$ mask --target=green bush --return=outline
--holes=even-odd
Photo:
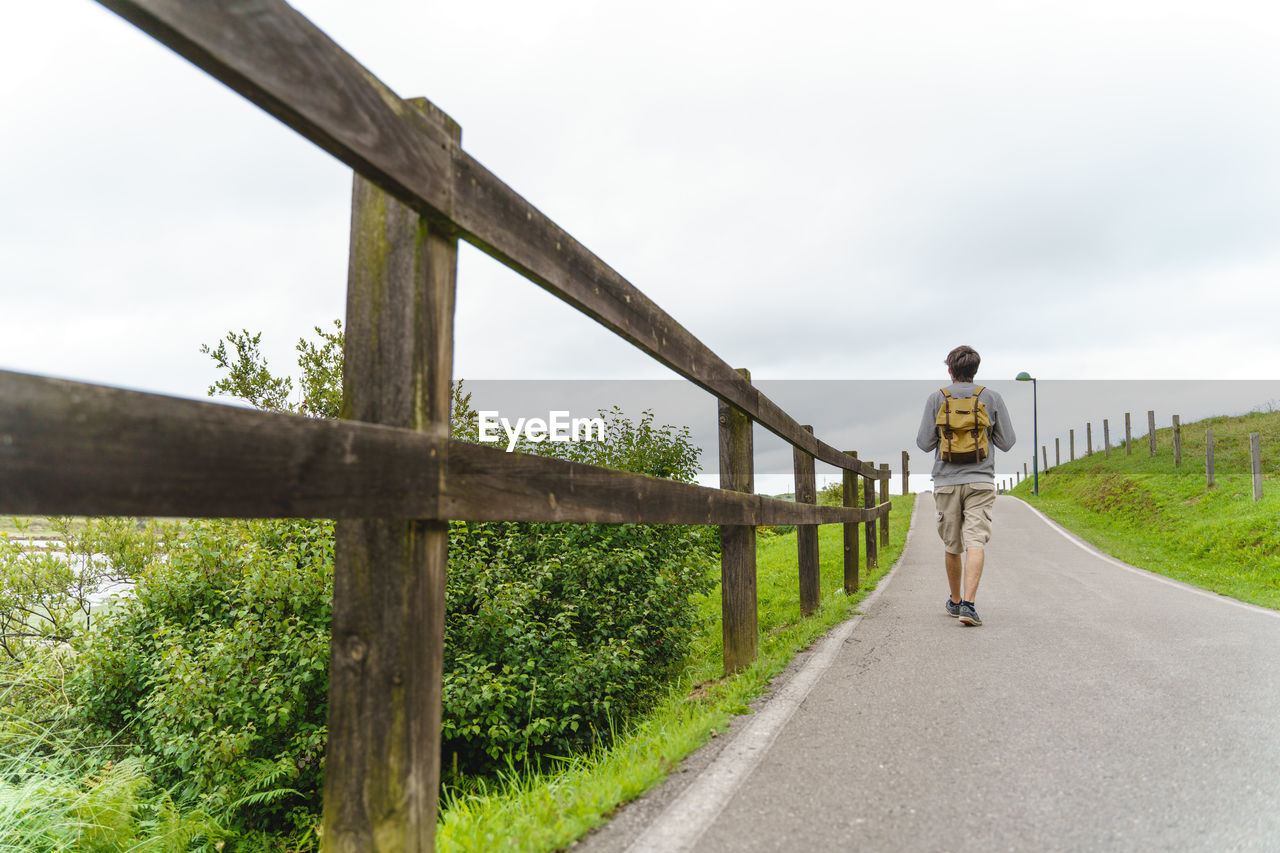
[[[443,746],[448,763],[467,773],[487,772],[543,754],[566,754],[607,738],[612,724],[648,704],[684,659],[699,618],[691,596],[709,591],[711,585],[706,543],[695,529],[670,526],[549,524],[454,523],[452,531],[445,654]]]
[[[196,521],[173,529],[139,575],[136,589],[84,640],[71,690],[81,722],[103,739],[118,733],[154,780],[181,801],[217,817],[242,850],[263,847],[274,834],[301,848],[312,845],[320,804],[326,734],[329,631],[333,585],[332,524],[301,520],[233,521]],[[446,773],[485,774],[586,748],[608,738],[615,725],[652,701],[682,664],[699,619],[693,598],[711,589],[714,530],[688,526],[453,522],[451,526],[443,697],[443,746]],[[341,367],[341,333],[319,331],[323,344],[299,350],[307,362],[300,403],[289,402],[292,385],[271,375],[257,352],[257,336],[233,334],[211,354],[228,373],[210,392],[235,394],[264,408],[333,416]],[[651,411],[634,423],[615,410],[604,414],[610,427],[604,444],[542,444],[536,448],[578,461],[692,481],[699,456],[686,430],[654,425]],[[454,394],[454,435],[473,435],[475,416],[459,386]]]
[[[70,686],[73,702],[85,724],[105,738],[119,732],[132,753],[144,759],[149,775],[181,801],[197,804],[246,838],[265,831],[303,838],[312,832],[321,788],[326,732],[329,636],[333,582],[333,541],[330,521],[196,521],[169,536],[164,558],[154,561],[140,577],[133,596],[100,620],[99,627],[84,638],[78,666]]]

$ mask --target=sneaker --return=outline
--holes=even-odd
[[[945,607],[949,616],[954,617],[959,617],[961,610],[961,605],[953,602],[949,596],[948,596]]]
[[[961,624],[969,626],[980,626],[982,621],[977,614],[973,602],[962,602],[958,608],[958,617]]]

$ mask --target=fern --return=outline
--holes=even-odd
[[[201,809],[181,813],[169,793],[153,785],[138,759],[132,758],[106,763],[87,773],[78,774],[66,766],[43,769],[28,765],[2,767],[6,780],[21,775],[21,782],[0,781],[0,853],[39,853],[69,850],[112,851],[116,853],[167,853],[190,850],[198,845],[212,850],[226,835],[215,820]],[[100,751],[89,758],[101,757]]]
[[[292,760],[287,756],[281,756],[273,760],[263,759],[252,762],[249,766],[249,775],[243,787],[248,793],[231,802],[222,813],[224,821],[229,822],[242,809],[274,804],[290,796],[304,797],[303,793],[291,787],[286,787],[279,785],[283,780],[295,777],[297,772]]]

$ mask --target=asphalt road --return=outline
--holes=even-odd
[[[1219,597],[1125,566],[1082,545],[1015,498],[999,497],[977,609],[985,625],[965,628],[943,611],[947,590],[930,494],[919,496],[911,535],[901,561],[856,622],[838,630],[789,672],[768,698],[648,796],[620,811],[611,824],[576,846],[587,853],[673,851],[871,850],[875,851],[1018,850],[1280,850],[1280,614]]]

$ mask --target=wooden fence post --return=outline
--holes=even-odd
[[[818,609],[820,601],[818,526],[805,524],[796,526],[797,537],[798,579],[801,616],[808,616]],[[817,504],[815,465],[814,457],[798,447],[793,447],[795,486],[795,503]],[[811,434],[815,431],[812,425],[802,425],[803,429]]]
[[[1104,457],[1109,459],[1111,447],[1109,436],[1109,420],[1104,418],[1103,423],[1104,451]]]
[[[1024,462],[1023,465],[1022,477],[1025,479],[1029,476],[1028,473],[1028,467],[1026,462]]]
[[[1042,446],[1042,471],[1048,472],[1047,471],[1049,467],[1047,460],[1047,446]]]
[[[378,518],[338,521],[335,534],[335,585],[331,631],[328,739],[324,793],[324,844],[326,850],[433,851],[440,769],[441,694],[448,522]],[[357,175],[354,182],[344,359],[342,417],[420,431],[445,441],[449,435],[457,240]],[[457,124],[442,116],[455,147],[461,137]],[[436,109],[420,101],[423,111]]]
[[[869,571],[878,568],[878,552],[876,526],[875,519],[866,522],[864,533],[867,564]],[[876,479],[873,477],[863,476],[863,493],[864,507],[868,509],[876,507],[876,496],[875,491]],[[866,463],[873,467],[872,463]]]
[[[881,504],[889,502],[889,485],[891,474],[889,463],[881,463],[880,469],[879,492]],[[889,515],[886,511],[880,518],[880,539],[879,544],[887,547],[889,540]]]
[[[844,565],[844,589],[847,595],[852,595],[858,590],[859,582],[858,523],[843,523]],[[843,506],[854,507],[858,505],[857,472],[843,468]],[[846,450],[846,454],[856,459],[858,453]]]
[[[1069,457],[1070,461],[1074,461],[1075,457],[1074,448],[1074,429],[1069,429]]]
[[[1155,416],[1154,410],[1148,410],[1148,417],[1150,456],[1155,457],[1157,452],[1156,445]]]
[[[747,525],[721,525],[721,545],[723,661],[725,673],[732,673],[750,664],[758,654],[758,628],[755,527]],[[754,494],[752,420],[745,412],[720,399],[718,407],[720,480],[721,488]],[[750,382],[749,371],[739,368],[738,373]]]
[[[1181,446],[1180,415],[1172,415],[1173,437],[1175,468],[1181,465]]]
[[[1055,468],[1060,464],[1060,439],[1055,436]]]
[[[1253,489],[1253,501],[1258,502],[1263,498],[1262,463],[1259,433],[1251,433],[1249,437],[1252,481]]]
[[[1206,448],[1205,464],[1206,468],[1206,488],[1211,489],[1215,486],[1214,475],[1214,430],[1211,428],[1206,430],[1205,436]]]
[[[1092,442],[1092,427],[1091,422],[1087,422],[1086,427],[1086,456],[1091,456],[1093,451]]]
[[[1125,449],[1126,455],[1131,455],[1132,451],[1131,420],[1131,413],[1125,412]]]
[[[909,483],[909,456],[908,451],[904,450],[902,452],[902,494],[905,496],[910,494]]]

